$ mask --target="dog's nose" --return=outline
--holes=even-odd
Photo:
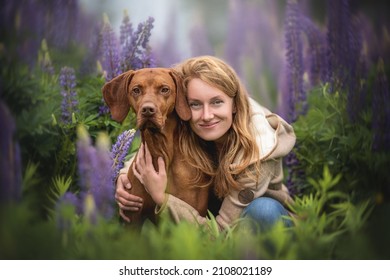
[[[143,116],[148,117],[149,117],[155,114],[156,110],[152,105],[146,105],[148,106],[143,106],[141,112]]]

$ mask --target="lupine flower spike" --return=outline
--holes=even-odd
[[[113,78],[120,74],[121,74],[120,64],[119,51],[119,44],[108,18],[106,14],[104,16],[104,20],[102,34],[102,48],[103,60],[102,62],[103,68],[106,72],[106,81],[109,81]]]
[[[287,69],[287,73],[289,97],[288,104],[289,104],[288,121],[294,122],[298,116],[303,113],[304,105],[306,99],[303,88],[303,44],[301,31],[302,31],[299,8],[298,4],[296,0],[288,0],[286,10],[285,35],[288,67]]]
[[[121,134],[118,137],[116,142],[112,147],[111,151],[112,167],[112,175],[111,179],[114,184],[121,168],[123,168],[124,164],[124,160],[128,152],[134,138],[135,134],[136,131],[134,129],[130,129],[125,131]]]
[[[67,67],[63,67],[61,70],[59,79],[61,88],[61,94],[63,98],[62,100],[61,107],[62,114],[61,119],[64,124],[70,124],[72,121],[72,114],[77,111],[77,107],[78,103],[77,98],[77,94],[75,90],[76,84],[75,73],[73,68]]]

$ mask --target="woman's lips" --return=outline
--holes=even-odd
[[[205,123],[199,124],[200,127],[205,128],[212,128],[216,126],[219,122],[215,122],[211,123]]]

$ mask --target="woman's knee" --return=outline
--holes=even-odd
[[[282,204],[276,200],[268,197],[259,197],[251,202],[244,210],[242,217],[249,218],[255,221],[263,228],[268,228],[273,225],[280,220],[283,219],[286,226],[291,226],[291,221],[282,218],[288,215],[288,211],[284,208]]]

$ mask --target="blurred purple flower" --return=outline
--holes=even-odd
[[[245,23],[246,23],[244,15],[246,15],[247,10],[244,1],[229,1],[229,11],[228,24],[227,28],[229,31],[227,35],[225,54],[225,58],[230,65],[240,74],[240,60],[243,53],[245,38],[245,32],[246,28]]]
[[[84,75],[90,74],[96,71],[96,61],[102,56],[101,53],[101,47],[100,49],[102,38],[100,31],[102,29],[101,25],[97,24],[98,25],[95,25],[91,34],[90,42],[86,45],[88,45],[88,50],[89,50],[84,58],[81,66],[80,73]]]
[[[111,181],[112,169],[113,164],[109,148],[110,145],[108,136],[103,134],[98,136],[96,144],[95,152],[96,156],[96,161],[94,167],[94,176],[98,182],[90,187],[90,192],[93,196],[96,206],[99,212],[106,218],[111,218],[114,213],[114,190],[115,190],[113,182]]]
[[[66,230],[71,229],[73,216],[70,216],[65,213],[64,213],[66,205],[71,205],[75,207],[75,213],[79,215],[83,213],[82,208],[81,201],[77,195],[71,192],[66,192],[57,202],[55,207],[57,228],[61,229],[62,230]]]
[[[166,22],[168,26],[164,29],[166,30],[161,42],[156,43],[153,48],[153,52],[157,60],[154,64],[164,67],[170,67],[175,64],[184,59],[182,52],[178,50],[180,44],[178,43],[179,39],[178,32],[171,26],[177,26],[178,16],[177,7],[174,7],[170,12],[169,16],[170,20]]]
[[[311,87],[327,81],[328,74],[327,51],[327,47],[326,34],[317,26],[314,23],[310,18],[304,15],[301,15],[301,22],[302,30],[306,35],[308,43],[308,60],[309,76]]]
[[[77,30],[84,28],[86,27],[79,24],[80,13],[79,8],[79,0],[54,0],[51,4],[51,13],[48,14],[51,23],[48,27],[47,36],[49,38],[50,42],[54,46],[58,48],[66,48],[71,40],[75,39],[75,35],[77,35]]]
[[[120,27],[120,43],[122,47],[122,48],[126,46],[131,44],[131,40],[133,32],[133,27],[128,14],[127,10],[125,10],[121,26]]]
[[[272,108],[276,105],[275,98],[277,94],[277,81],[276,77],[279,77],[284,57],[282,45],[283,37],[282,29],[276,15],[278,14],[279,8],[277,1],[266,0],[262,1],[232,0],[229,3],[229,14],[227,18],[227,35],[224,53],[224,57],[242,78],[244,83],[248,86],[248,90],[255,99],[261,100],[264,106]]]
[[[98,179],[97,181],[97,176],[95,176],[97,158],[96,155],[96,149],[92,146],[92,142],[89,136],[87,131],[83,128],[80,127],[78,130],[77,151],[78,170],[80,181],[81,191],[85,192],[89,191],[92,186],[99,184]]]
[[[372,101],[372,112],[373,117],[372,119],[373,141],[372,149],[377,152],[386,151],[390,151],[390,112],[389,99],[390,101],[389,85],[384,69],[384,63],[381,59],[378,64],[377,69],[376,79],[374,85]]]
[[[105,73],[105,77],[107,82],[111,80],[115,77],[122,73],[120,65],[120,60],[119,55],[120,53],[119,48],[119,44],[114,31],[112,28],[107,16],[105,16],[101,34],[102,42],[101,50],[102,58],[102,66]]]
[[[353,123],[357,121],[360,113],[364,110],[365,102],[365,93],[364,88],[360,87],[362,78],[365,74],[365,67],[360,56],[362,45],[362,39],[360,30],[358,28],[358,22],[353,22],[351,17],[349,0],[327,0],[328,13],[328,27],[327,40],[328,38],[329,72],[330,92],[341,90],[346,91],[347,95],[347,111],[350,119]]]
[[[105,115],[110,113],[110,109],[109,108],[105,103],[104,99],[102,99],[102,102],[103,104],[99,106],[99,113],[98,111],[99,116]]]
[[[78,102],[77,99],[77,94],[75,90],[76,85],[76,81],[74,69],[70,67],[63,67],[60,72],[59,80],[61,89],[61,94],[63,98],[62,100],[61,107],[62,114],[61,119],[64,124],[68,124],[72,123],[72,114],[77,111]]]
[[[327,38],[328,40],[329,70],[328,74],[330,75],[328,78],[331,83],[331,91],[335,88],[340,88],[345,89],[350,66],[351,66],[350,42],[351,30],[351,26],[349,4],[349,0],[327,0],[327,8],[328,22],[327,31],[328,29]]]
[[[88,217],[91,213],[91,202],[86,200],[90,200],[92,196],[95,206],[96,204],[96,212],[107,219],[111,218],[114,213],[114,191],[113,184],[111,180],[111,173],[112,161],[110,157],[110,153],[108,147],[108,143],[107,136],[101,135],[97,137],[96,149],[92,144],[92,142],[85,128],[79,126],[78,131],[77,150],[78,170],[80,181],[80,189],[79,200],[75,206],[79,207],[80,203],[88,207]],[[84,215],[86,210],[84,206],[83,211]]]
[[[10,112],[4,103],[0,99],[0,129],[1,133],[0,140],[0,150],[1,154],[0,161],[0,203],[11,202],[17,201],[21,198],[22,190],[21,158],[19,145],[15,140],[16,127],[14,119],[12,117]]]
[[[117,139],[116,143],[112,146],[111,150],[112,170],[111,179],[112,177],[112,181],[114,184],[116,180],[119,173],[120,169],[122,169],[124,165],[124,161],[127,154],[134,138],[136,130],[132,129],[131,130],[127,130],[120,134]]]
[[[298,188],[301,184],[300,185],[301,180],[302,182],[306,180],[307,179],[304,173],[304,169],[300,166],[300,162],[296,155],[295,151],[291,151],[284,159],[284,163],[286,166],[288,171],[288,175],[286,181],[286,187],[288,188],[289,192],[291,195],[295,195],[299,193],[299,188]],[[296,149],[298,145],[296,145],[295,148]]]
[[[35,65],[38,51],[42,40],[46,39],[49,45],[57,48],[66,49],[72,42],[76,45],[84,45],[90,34],[90,29],[92,20],[79,8],[79,0],[63,0],[41,1],[36,0],[14,1],[2,1],[2,7],[0,11],[0,33],[2,40],[6,45],[7,55],[13,55],[17,59],[28,64],[32,69]]]
[[[285,37],[287,64],[288,98],[286,101],[289,107],[288,116],[287,120],[290,122],[294,122],[300,114],[304,114],[306,110],[306,96],[303,87],[303,47],[302,34],[301,15],[298,4],[296,0],[288,0],[286,8],[285,33]]]

